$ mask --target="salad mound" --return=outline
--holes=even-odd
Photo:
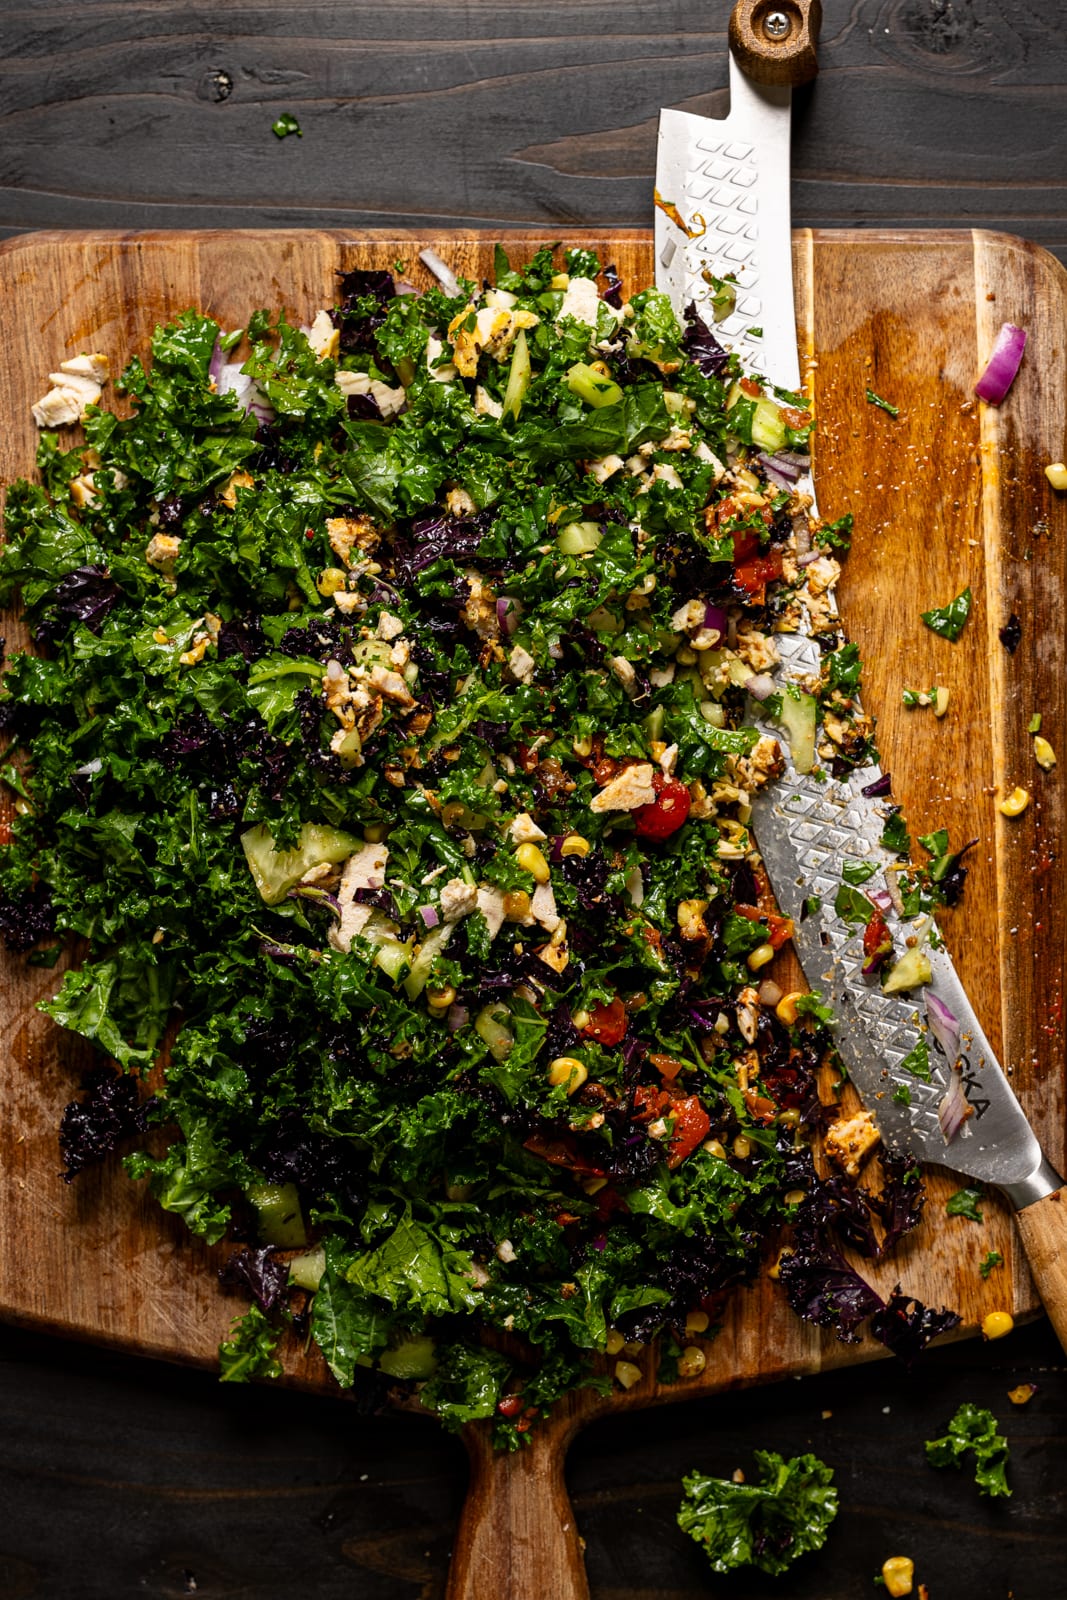
[[[694,306],[680,326],[665,295],[650,287],[624,302],[618,277],[587,251],[542,249],[520,270],[498,249],[494,287],[415,290],[386,271],[341,273],[339,303],[302,330],[259,311],[235,334],[192,310],[155,334],[149,370],[135,356],[119,381],[133,414],[86,409],[83,445],[41,434],[39,480],[10,489],[0,586],[20,595],[39,650],[10,659],[0,709],[18,812],[0,856],[0,932],[45,966],[82,940],[47,1012],[105,1056],[60,1128],[68,1178],[123,1145],[127,1170],[200,1238],[236,1244],[222,1278],[253,1301],[220,1351],[224,1379],[272,1374],[287,1323],[309,1330],[341,1385],[410,1383],[448,1425],[492,1416],[500,1443],[514,1446],[556,1397],[577,1384],[637,1381],[661,1333],[661,1377],[699,1373],[727,1290],[753,1277],[782,1221],[798,1223],[780,1275],[796,1310],[849,1338],[871,1313],[875,1335],[913,1350],[950,1323],[899,1294],[886,1307],[839,1254],[831,1233],[874,1256],[919,1219],[923,1192],[913,1162],[887,1155],[881,1195],[815,1173],[807,1133],[835,1115],[820,1104],[817,1076],[829,1046],[826,1008],[772,978],[792,925],[775,912],[747,824],[752,794],[783,769],[778,741],[744,721],[750,692],[787,727],[794,756],[835,775],[871,760],[871,727],[854,699],[859,667],[829,601],[850,519],[823,528],[798,490],[812,423],[807,401],[746,378]],[[783,705],[768,674],[802,606],[826,645],[824,674]]]

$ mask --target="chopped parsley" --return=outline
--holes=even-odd
[[[945,606],[920,613],[922,620],[930,630],[952,642],[958,640],[970,615],[972,606],[972,592],[969,586]]]
[[[979,1265],[979,1271],[983,1280],[988,1280],[993,1270],[1003,1264],[1003,1256],[998,1250],[989,1250]]]

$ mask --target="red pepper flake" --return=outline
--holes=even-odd
[[[305,533],[305,539],[309,541],[313,540],[315,537],[315,531],[311,528],[306,528]]]

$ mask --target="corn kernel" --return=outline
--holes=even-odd
[[[784,995],[775,1008],[776,1018],[786,1026],[790,1026],[796,1022],[798,1017],[797,1001],[802,997],[802,991],[793,991]]]
[[[568,1095],[575,1093],[588,1078],[588,1071],[585,1065],[575,1058],[565,1056],[554,1059],[550,1064],[548,1070],[548,1082],[552,1088],[564,1086]]]
[[[456,989],[450,985],[441,989],[427,990],[427,1004],[432,1011],[446,1011],[456,1000]]]
[[[563,839],[560,849],[561,858],[578,857],[584,857],[588,855],[591,849],[590,842],[579,834],[569,834]]]
[[[586,759],[591,755],[593,746],[591,736],[583,736],[572,741],[572,749],[575,755],[582,759]]]
[[[726,1153],[725,1147],[720,1140],[714,1138],[705,1141],[702,1147],[705,1151],[719,1159],[725,1159]]]
[[[775,948],[769,943],[764,943],[759,946],[748,955],[746,963],[750,971],[756,971],[767,965],[774,958]]]
[[[615,1379],[624,1390],[630,1389],[641,1380],[642,1374],[640,1368],[628,1361],[623,1360],[616,1363],[614,1371]]]
[[[621,1332],[616,1329],[611,1329],[608,1333],[606,1339],[605,1348],[607,1355],[618,1355],[622,1350],[625,1343],[625,1339]]]
[[[584,1180],[581,1185],[584,1191],[588,1196],[592,1196],[596,1194],[602,1189],[607,1186],[609,1180],[605,1177],[591,1177]]]
[[[603,378],[610,379],[612,375],[606,363],[602,360],[597,360],[589,363],[590,369]]]
[[[1039,735],[1034,738],[1033,745],[1035,758],[1039,766],[1044,770],[1051,770],[1056,764],[1057,759],[1053,748],[1047,739]]]
[[[546,859],[543,853],[536,844],[526,843],[519,846],[516,852],[516,860],[519,866],[533,877],[537,883],[547,883],[550,879],[550,870]]]
[[[988,1314],[983,1320],[981,1327],[983,1336],[987,1340],[999,1339],[1010,1333],[1014,1327],[1014,1319],[1008,1312],[997,1311]]]
[[[531,916],[531,903],[529,894],[525,891],[514,891],[504,894],[504,914],[506,920],[514,922],[524,922]]]
[[[1067,491],[1067,466],[1062,462],[1056,462],[1045,467],[1045,475],[1053,488],[1060,491]]]
[[[1025,1382],[1006,1392],[1012,1404],[1020,1407],[1028,1404],[1037,1391],[1037,1386],[1030,1382]]]
[[[570,280],[569,272],[562,272],[554,275],[549,283],[550,290],[564,290],[568,287]]]
[[[706,1357],[704,1351],[695,1346],[687,1346],[683,1351],[677,1362],[677,1371],[680,1378],[691,1378],[700,1375],[706,1367]]]
[[[623,1353],[630,1358],[634,1358],[643,1353],[645,1346],[642,1341],[631,1340],[626,1342],[623,1347]]]
[[[893,1597],[905,1597],[913,1592],[914,1563],[910,1558],[898,1556],[890,1558],[883,1564],[882,1575],[887,1593]]]
[[[574,1027],[580,1032],[587,1028],[592,1020],[591,1015],[587,1010],[580,1009],[573,1012],[571,1019]]]
[[[936,688],[933,704],[935,718],[943,718],[947,712],[950,699],[950,691],[941,685]]]
[[[998,810],[1007,817],[1014,817],[1019,815],[1027,808],[1030,798],[1028,791],[1020,787],[1016,787],[1008,797],[999,803]]]
[[[739,1134],[734,1138],[732,1147],[735,1157],[739,1159],[746,1159],[752,1154],[752,1146],[750,1141],[744,1136]]]
[[[341,590],[345,589],[347,581],[345,572],[335,567],[331,567],[323,570],[317,581],[316,588],[322,596],[329,597]]]
[[[685,1331],[687,1335],[703,1333],[707,1331],[710,1321],[708,1313],[702,1310],[695,1310],[688,1313],[685,1323]]]

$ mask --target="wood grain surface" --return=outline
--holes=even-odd
[[[214,7],[199,0],[0,0],[0,228],[103,227],[411,226],[646,225],[660,106],[719,116],[726,110],[728,0],[420,0],[232,0]],[[792,216],[797,226],[985,226],[1020,233],[1067,255],[1067,41],[1061,0],[823,0],[819,80],[796,97]],[[269,129],[281,111],[297,115],[304,137],[276,141]]]
[[[881,749],[915,832],[947,823],[956,838],[981,838],[963,907],[946,921],[946,933],[990,1037],[1002,1050],[1053,1160],[1061,1160],[1064,1100],[1059,1005],[1064,953],[1063,898],[1054,863],[1063,832],[1062,785],[1035,768],[1024,726],[1035,708],[1054,747],[1063,747],[1063,639],[1037,620],[1063,616],[1065,519],[1039,468],[1056,448],[1067,402],[1063,387],[1064,274],[1048,257],[1018,241],[971,233],[928,236],[800,233],[795,247],[802,348],[810,362],[820,422],[816,477],[824,514],[853,510],[859,532],[841,600],[846,621],[868,660],[868,700],[882,718]],[[175,1359],[208,1363],[233,1308],[217,1295],[213,1253],[185,1241],[114,1172],[94,1173],[69,1190],[56,1181],[55,1119],[83,1064],[32,1004],[55,986],[55,974],[10,971],[0,1080],[13,1113],[0,1146],[6,1189],[0,1220],[0,1305],[8,1317]],[[333,270],[344,263],[388,264],[424,242],[411,236],[248,235],[46,236],[11,244],[0,257],[0,307],[12,336],[0,356],[0,379],[14,424],[0,444],[0,476],[23,470],[33,448],[27,409],[47,369],[90,336],[120,366],[160,318],[196,302],[232,326],[256,303],[285,304],[301,319],[330,297]],[[931,1181],[931,1221],[880,1276],[883,1292],[900,1276],[910,1294],[959,1307],[970,1329],[988,1309],[1030,1310],[1034,1298],[1002,1208],[987,1200],[983,1227],[942,1215],[952,1178]],[[608,1404],[617,1409],[824,1367],[875,1354],[878,1346],[850,1350],[795,1321],[766,1279],[733,1301],[699,1384],[658,1391],[652,1378]],[[450,1592],[483,1600],[502,1543],[524,1511],[513,1473],[481,1505],[489,1517],[460,1534],[471,1585]],[[1025,324],[1032,335],[1026,364],[1007,404],[996,413],[975,407],[969,391],[995,328],[1005,318]],[[572,1430],[602,1404],[582,1397],[563,1408],[521,1471],[549,1482]],[[923,630],[917,611],[947,600],[969,581],[979,605],[957,647]],[[953,702],[945,722],[899,708],[900,687],[947,683]],[[433,241],[456,266],[478,278],[487,269],[489,244],[471,236]],[[614,235],[609,251],[632,282],[650,275],[648,242]],[[1034,790],[1034,805],[1014,824],[997,816],[994,798],[1019,782]],[[1011,609],[1023,618],[1023,644],[1008,658],[995,635]],[[290,1352],[292,1381],[321,1387],[324,1371]],[[863,402],[867,385],[902,407],[896,422]],[[976,1266],[987,1249],[999,1249],[1007,1263],[983,1285]]]

